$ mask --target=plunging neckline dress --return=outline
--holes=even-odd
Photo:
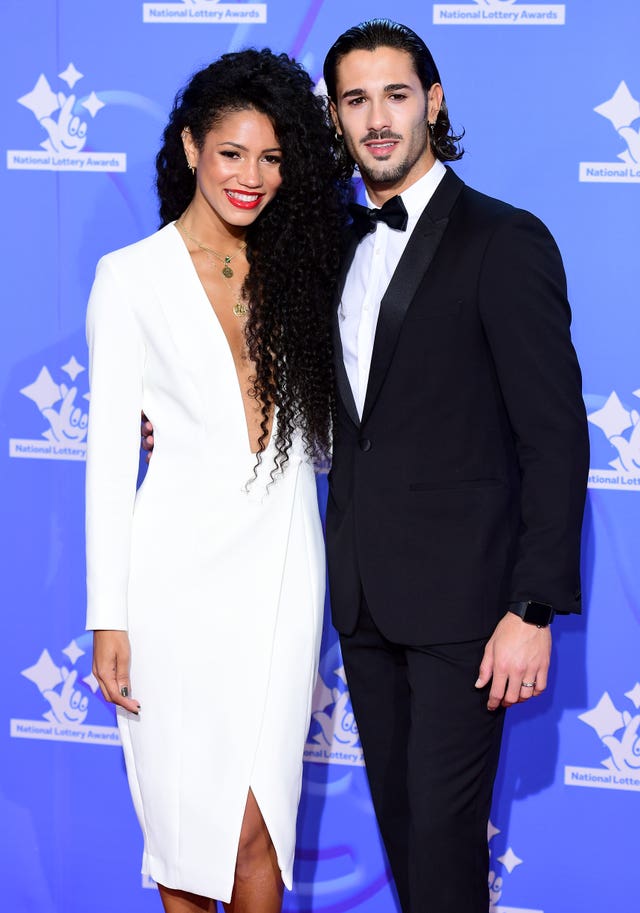
[[[87,540],[88,628],[128,630],[131,646],[131,691],[142,707],[138,717],[118,708],[118,720],[131,792],[144,837],[142,872],[166,886],[225,901],[231,897],[241,823],[249,789],[253,791],[274,844],[285,885],[291,887],[302,760],[318,660],[325,584],[324,553],[313,468],[296,433],[285,469],[269,484],[274,455],[275,425],[256,478],[247,488],[254,467],[238,376],[228,342],[174,223],[146,239],[102,258],[98,266],[87,314],[91,385],[87,465]],[[145,479],[136,493],[141,409],[153,420],[155,448]]]

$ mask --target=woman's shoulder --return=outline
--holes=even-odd
[[[173,223],[170,223],[152,234],[135,242],[101,256],[98,266],[108,266],[118,271],[133,269],[140,269],[146,262],[157,263],[159,259],[164,259],[175,245],[177,234]]]

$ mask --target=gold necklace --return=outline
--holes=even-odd
[[[237,254],[242,252],[247,247],[246,242],[233,254],[229,256],[221,254],[203,244],[189,234],[183,224],[179,220],[175,223],[182,231],[184,235],[205,253],[214,266],[214,256],[224,263],[221,273],[224,281],[230,291],[232,296],[235,300],[232,309],[235,316],[239,318],[245,318],[250,310],[242,295],[242,288],[239,292],[234,290],[229,280],[234,274],[234,270],[229,266],[230,262]]]
[[[176,223],[183,232],[187,238],[202,250],[208,254],[216,258],[223,263],[222,274],[226,279],[233,278],[234,272],[230,265],[232,259],[246,249],[246,241],[241,245],[236,252],[231,255],[225,255],[205,245],[188,232],[182,222],[179,219]]]

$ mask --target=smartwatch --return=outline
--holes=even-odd
[[[525,601],[511,602],[508,607],[509,611],[517,615],[528,624],[532,624],[540,628],[548,626],[554,620],[555,612],[551,605],[532,600]]]

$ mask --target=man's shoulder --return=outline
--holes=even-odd
[[[459,213],[479,227],[483,226],[489,229],[494,229],[505,223],[543,226],[541,220],[535,215],[527,210],[477,190],[464,183],[458,198]]]
[[[479,219],[490,221],[512,217],[519,210],[514,205],[473,188],[465,183],[459,197],[459,202],[466,212],[475,216]]]

